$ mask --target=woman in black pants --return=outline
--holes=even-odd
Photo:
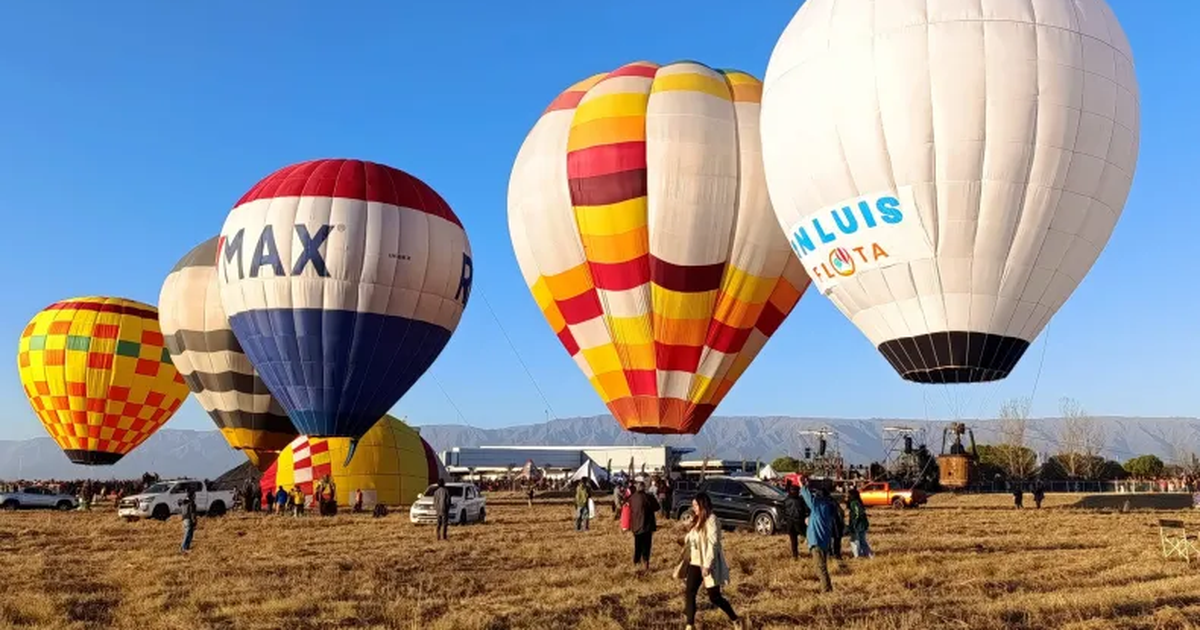
[[[729,582],[729,569],[724,555],[719,521],[713,513],[711,499],[702,491],[696,495],[692,504],[694,519],[693,524],[685,539],[688,551],[688,563],[685,569],[685,612],[688,630],[694,630],[697,594],[701,586],[705,587],[710,602],[725,613],[739,629],[745,628],[733,608],[721,593],[720,587]]]

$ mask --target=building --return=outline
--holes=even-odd
[[[695,449],[666,446],[482,446],[478,447],[456,447],[440,454],[449,474],[494,477],[517,472],[529,461],[551,475],[575,471],[589,459],[612,472],[628,472],[632,464],[634,474],[658,474],[678,468],[683,456]]]
[[[757,474],[760,462],[753,460],[725,460],[710,458],[706,460],[702,459],[683,460],[679,462],[678,468],[684,476],[697,478],[714,475],[728,475]]]

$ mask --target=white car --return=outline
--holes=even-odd
[[[444,485],[451,494],[450,523],[460,525],[475,522],[484,522],[486,518],[486,499],[474,484],[466,483],[448,483]],[[437,485],[430,485],[424,492],[417,496],[417,501],[410,507],[410,521],[415,524],[436,524],[437,518],[433,503],[434,492],[438,489]]]
[[[200,480],[181,479],[157,482],[139,494],[122,498],[118,506],[118,515],[125,520],[134,520],[144,518],[152,518],[158,520],[166,520],[173,514],[180,514],[182,510],[181,503],[190,487],[195,491],[196,505],[197,512],[211,516],[221,516],[233,505],[234,491],[215,490]]]
[[[47,488],[34,486],[20,488],[17,492],[7,493],[0,493],[0,508],[7,510],[44,508],[49,509],[55,509],[64,511],[74,509],[79,505],[76,497],[69,495],[57,493]]]

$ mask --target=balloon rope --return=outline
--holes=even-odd
[[[460,409],[442,385],[440,381],[436,376],[437,375],[431,373],[430,375],[441,392],[454,409],[460,421],[464,425],[469,425],[466,420]]]
[[[1045,332],[1045,338],[1043,342],[1043,347],[1037,371],[1029,399],[1029,406],[1032,408],[1033,401],[1036,395],[1046,356],[1046,352],[1050,339],[1051,326],[1048,322]]]
[[[540,397],[554,418],[558,416],[518,351],[495,312],[485,294],[482,290],[478,290],[479,293],[506,341]]]

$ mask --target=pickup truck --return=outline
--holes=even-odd
[[[195,490],[196,506],[197,512],[211,516],[222,516],[233,504],[235,494],[233,490],[215,490],[205,481],[185,479],[156,482],[140,494],[122,498],[118,506],[118,515],[128,521],[146,518],[165,521],[172,515],[181,513],[180,502],[184,499],[189,488]]]
[[[918,489],[902,489],[896,484],[885,482],[872,482],[862,487],[859,492],[865,507],[883,507],[890,506],[897,509],[915,507],[927,503],[927,494]]]
[[[679,487],[675,490],[671,514],[685,523],[690,524],[693,515],[691,505],[693,497],[699,492],[706,492],[712,501],[714,514],[719,518],[723,527],[752,529],[760,535],[771,535],[783,527],[783,505],[786,494],[775,487],[752,478],[714,476],[706,479],[693,489],[686,490]]]
[[[486,499],[474,484],[468,483],[448,483],[444,485],[451,495],[450,524],[462,525],[472,522],[484,522],[486,518]],[[424,492],[418,495],[416,500],[410,509],[410,521],[415,524],[436,524],[437,518],[433,503],[433,494],[437,489],[437,485],[430,485]]]
[[[78,505],[78,500],[74,496],[57,493],[47,488],[35,486],[19,488],[16,492],[8,493],[0,493],[0,508],[8,510],[45,508],[64,511],[75,509]]]

